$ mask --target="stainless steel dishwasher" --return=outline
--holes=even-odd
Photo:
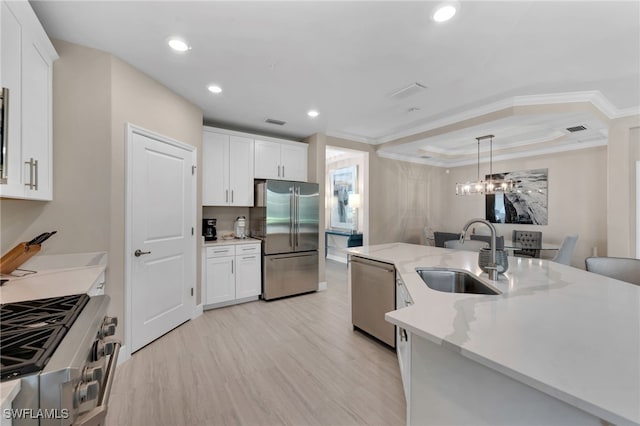
[[[390,346],[395,348],[395,326],[384,319],[385,313],[395,310],[395,269],[393,265],[351,255],[350,262],[351,287],[352,321],[354,328],[359,329],[380,340]]]

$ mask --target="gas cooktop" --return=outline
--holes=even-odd
[[[0,344],[0,380],[4,381],[24,376],[42,370],[58,345],[90,298],[85,294],[72,295],[4,304],[0,305],[0,330],[2,337]]]

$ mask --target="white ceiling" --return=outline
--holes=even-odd
[[[459,13],[448,23],[434,23],[429,16],[439,2],[359,1],[231,1],[30,1],[50,37],[108,51],[156,79],[203,109],[206,124],[299,139],[319,132],[380,145],[380,154],[450,167],[475,162],[476,136],[495,133],[494,154],[505,158],[606,144],[606,119],[640,112],[640,1],[462,1]],[[546,103],[586,101],[604,111],[604,115],[587,111],[549,115],[516,114],[466,126],[437,136],[421,133],[507,107]],[[193,48],[185,54],[175,54],[165,43],[173,34],[185,38]],[[427,87],[404,99],[390,98],[391,94],[416,81]],[[587,131],[569,134],[565,127],[585,124]],[[214,82],[224,90],[216,96],[205,89]],[[266,117],[288,122],[283,127],[265,123]],[[316,119],[309,118],[305,112],[313,108],[321,113]],[[402,136],[407,143],[393,142]]]

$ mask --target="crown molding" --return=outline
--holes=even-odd
[[[436,129],[509,108],[526,106],[579,103],[590,103],[609,119],[615,119],[640,114],[640,106],[619,110],[599,91],[583,91],[581,92],[571,92],[535,95],[517,96],[492,103],[456,114],[418,126],[376,139],[371,143],[377,145],[393,141],[401,138]]]
[[[375,139],[368,138],[344,132],[336,131],[326,131],[325,134],[326,136],[338,138],[352,141],[359,142],[371,145],[376,144]]]

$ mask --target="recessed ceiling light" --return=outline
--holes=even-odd
[[[431,18],[436,22],[444,22],[449,20],[457,13],[457,8],[455,3],[450,2],[448,3],[444,3],[439,5],[435,8]]]
[[[209,91],[213,93],[218,94],[222,92],[222,88],[216,85],[209,85],[208,88]]]
[[[315,110],[311,110],[309,111],[308,111],[307,115],[310,117],[314,118],[318,116],[319,114],[319,112]]]
[[[177,38],[170,38],[168,41],[168,45],[174,50],[178,52],[185,52],[191,49],[191,48],[184,40]]]

